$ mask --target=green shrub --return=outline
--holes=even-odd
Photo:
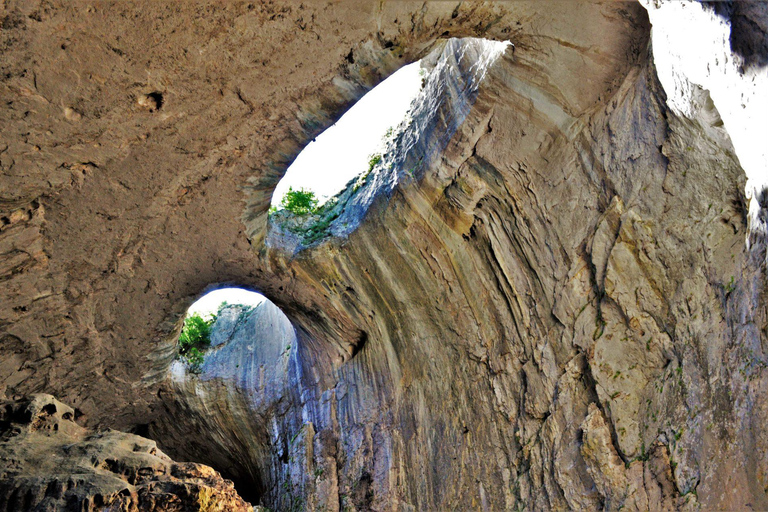
[[[289,211],[297,215],[305,215],[310,213],[314,213],[318,205],[318,200],[312,191],[304,189],[294,190],[291,186],[282,199],[280,204],[281,208]]]
[[[206,320],[196,312],[185,319],[183,328],[179,340],[179,356],[186,361],[192,373],[199,373],[204,360],[204,351],[210,347],[211,340],[210,339],[211,328],[216,319],[215,315]]]
[[[380,163],[382,159],[382,155],[380,154],[374,154],[369,156],[369,164],[368,173],[372,172],[373,168],[379,163]]]

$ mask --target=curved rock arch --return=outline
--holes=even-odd
[[[494,509],[528,503],[535,508],[617,506],[626,502],[679,506],[696,496],[717,508],[719,488],[732,489],[740,503],[766,504],[759,488],[764,440],[740,438],[741,427],[761,418],[763,408],[738,416],[730,399],[755,400],[765,378],[741,361],[747,349],[761,351],[766,321],[760,274],[744,249],[743,175],[722,133],[669,113],[648,57],[648,16],[639,4],[531,3],[502,4],[395,3],[349,8],[340,26],[337,7],[238,4],[224,7],[121,4],[85,13],[17,4],[4,8],[3,93],[12,101],[3,114],[2,233],[5,288],[0,293],[3,353],[11,353],[0,376],[6,393],[51,392],[82,410],[93,424],[126,427],[164,417],[165,374],[174,352],[174,329],[193,296],[215,281],[263,290],[302,328],[307,396],[301,398],[313,425],[302,446],[321,455],[302,459],[336,474],[336,492],[316,488],[307,494],[317,500],[347,497],[359,508],[398,504],[429,509],[462,505]],[[378,208],[345,244],[330,243],[293,259],[263,247],[266,214],[273,186],[299,149],[384,76],[425,54],[439,38],[454,36],[513,40],[515,74],[503,65],[432,173],[416,187],[402,187],[387,208]],[[747,467],[731,480],[711,454],[748,460]],[[576,124],[569,135],[553,119],[553,109]],[[300,432],[301,416],[285,423]]]
[[[576,52],[553,38],[579,20],[604,24],[605,52],[617,68],[625,67],[625,49],[635,35],[626,30],[634,18],[647,23],[641,6],[549,6],[544,14],[533,4],[495,6],[404,3],[345,10],[344,33],[333,25],[338,12],[329,7],[259,6],[245,3],[225,8],[127,5],[90,8],[80,21],[73,10],[41,9],[22,4],[6,6],[6,17],[19,22],[8,31],[5,92],[14,102],[3,129],[8,143],[3,203],[9,228],[5,237],[12,248],[34,239],[25,258],[10,259],[12,280],[3,300],[7,333],[24,341],[26,360],[37,361],[4,377],[10,392],[25,393],[46,388],[87,411],[95,419],[126,426],[146,414],[146,399],[123,385],[146,373],[147,361],[130,355],[150,352],[164,341],[194,295],[213,282],[233,282],[263,290],[281,306],[280,295],[253,255],[260,248],[270,193],[280,171],[262,171],[266,177],[251,187],[248,211],[262,215],[240,224],[240,186],[270,159],[273,169],[287,166],[299,149],[366,91],[398,67],[425,54],[437,37],[473,35],[501,39],[510,37],[506,27],[516,27],[521,42],[528,31],[548,45]],[[98,375],[104,386],[136,405],[116,414],[82,388],[81,372]],[[283,51],[295,51],[298,62],[280,63],[277,51],[295,31],[300,37]],[[163,94],[163,106],[154,112],[146,109],[140,98],[153,91]],[[23,67],[47,47],[58,51],[31,70]],[[65,360],[66,346],[89,355]],[[345,87],[333,84],[341,69],[348,74]],[[604,70],[608,82],[619,80],[622,72]],[[23,140],[20,130],[39,130],[41,135]],[[68,29],[55,34],[47,28],[62,23]],[[14,113],[26,110],[32,115],[15,121]],[[350,52],[358,54],[357,64],[347,65]],[[168,358],[148,364],[161,369]],[[191,39],[193,29],[205,37]],[[86,31],[84,23],[99,22]]]

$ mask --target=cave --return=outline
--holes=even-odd
[[[219,5],[97,4],[78,11],[51,3],[7,2],[0,6],[0,80],[5,107],[0,116],[0,461],[0,510],[254,510],[341,510],[767,509],[768,342],[766,219],[768,108],[764,2],[714,7],[708,3],[663,1],[583,2],[384,2],[354,5],[243,2]],[[386,78],[415,63],[426,71],[406,122],[395,129],[375,158],[321,209],[302,216],[270,211],[280,181],[305,148]],[[207,293],[232,285],[267,297],[257,307],[225,306],[211,327],[211,343],[194,369],[179,354],[186,315],[193,303]]]

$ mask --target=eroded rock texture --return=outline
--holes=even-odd
[[[637,3],[530,2],[466,4],[396,2],[348,5],[238,3],[220,7],[123,3],[82,9],[23,3],[5,5],[3,26],[2,197],[1,381],[8,393],[52,392],[81,409],[90,423],[126,428],[142,423],[168,452],[215,465],[257,501],[279,510],[416,510],[768,508],[765,346],[767,325],[764,241],[747,230],[746,180],[713,102],[703,92],[686,116],[670,109],[654,69],[647,12]],[[514,44],[490,68],[454,134],[415,174],[397,167],[397,186],[376,195],[356,231],[297,251],[266,242],[268,202],[276,181],[297,152],[356,98],[399,66],[423,56],[453,36],[509,40]],[[198,377],[171,363],[180,318],[193,297],[224,282],[260,289],[289,316],[288,324],[271,304],[219,324],[221,338]],[[197,448],[184,441],[191,436],[209,440]]]
[[[210,467],[193,463],[175,463],[157,448],[155,442],[138,436],[114,431],[92,432],[75,423],[76,411],[48,395],[39,394],[23,401],[0,401],[0,510],[15,511],[50,511],[59,510],[132,512],[140,510],[175,511],[195,510],[229,512],[251,512],[252,507],[238,496],[231,481],[225,480]]]

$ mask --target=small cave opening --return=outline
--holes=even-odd
[[[187,312],[178,342],[178,352],[179,360],[186,365],[186,370],[192,373],[202,373],[205,360],[205,354],[211,349],[222,343],[217,328],[217,321],[235,317],[239,318],[246,316],[264,303],[268,299],[260,293],[239,288],[229,287],[214,290],[205,294],[191,305]]]
[[[164,97],[162,93],[156,91],[146,94],[140,95],[137,101],[138,105],[142,108],[152,113],[159,111],[163,107],[164,103]]]
[[[270,486],[270,475],[263,473],[274,453],[275,425],[267,419],[278,403],[297,400],[295,370],[298,346],[295,328],[283,311],[260,293],[240,288],[227,287],[214,290],[202,296],[189,307],[179,336],[176,355],[169,372],[169,385],[162,398],[169,414],[143,427],[142,432],[158,442],[163,450],[177,460],[187,460],[209,465],[233,482],[239,495],[254,505],[261,504]]]

